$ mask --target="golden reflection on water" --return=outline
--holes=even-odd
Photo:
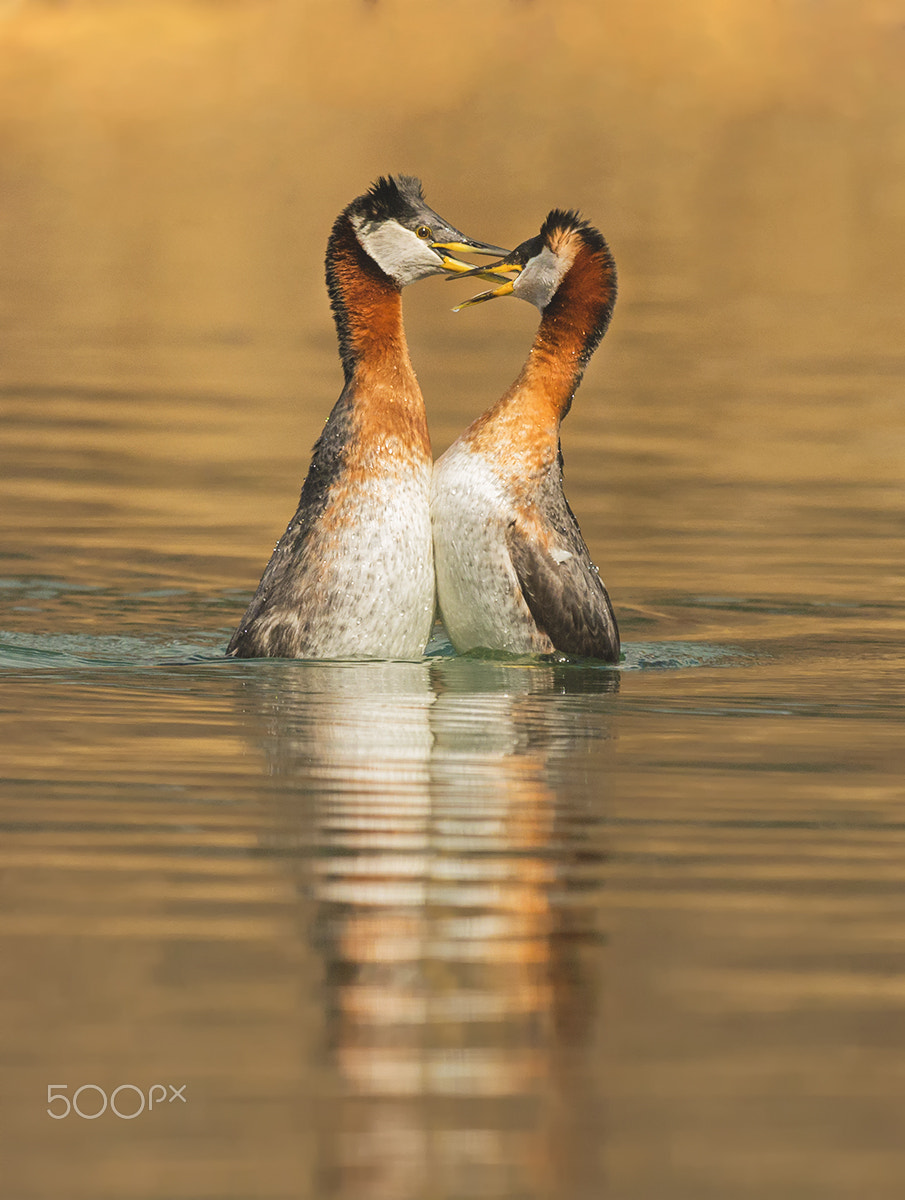
[[[574,715],[560,691],[569,680],[555,667],[528,670],[451,660],[428,665],[321,666],[248,685],[267,732],[262,742],[271,773],[281,780],[285,820],[275,842],[304,847],[302,876],[318,910],[307,935],[324,958],[327,1051],[337,1074],[332,1100],[335,1134],[327,1138],[331,1195],[370,1198],[422,1196],[441,1178],[448,1194],[547,1195],[559,1188],[576,1195],[601,1177],[600,1148],[577,1133],[600,1119],[600,1099],[574,1065],[575,1056],[593,1053],[601,1031],[587,1000],[591,979],[582,961],[600,957],[600,845],[593,823],[561,810],[549,777],[557,762],[608,736],[593,708]],[[596,685],[601,699],[618,691],[618,675],[602,670]]]

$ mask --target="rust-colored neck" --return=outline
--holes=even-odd
[[[522,375],[528,385],[545,393],[547,401],[560,420],[568,413],[572,398],[580,383],[588,362],[604,334],[611,318],[616,294],[616,271],[611,257],[582,246],[552,299],[545,309]]]
[[[507,461],[513,474],[526,474],[549,467],[558,453],[560,423],[567,414],[587,364],[608,325],[615,300],[616,280],[612,260],[581,250],[543,314],[535,339],[519,376],[498,402],[471,426],[468,437],[474,448]]]
[[[349,217],[344,213],[336,220],[328,244],[326,262],[326,281],[338,334],[340,355],[347,381],[361,364],[375,366],[387,359],[409,361],[402,320],[401,289],[374,261],[364,250],[359,242]]]
[[[410,359],[403,325],[401,289],[363,250],[346,213],[336,220],[328,245],[326,264],[327,285],[337,330],[340,355],[360,438],[366,441],[390,437],[429,453],[429,439],[422,395]]]
[[[496,427],[509,426],[514,439],[546,437],[552,443],[558,443],[560,423],[568,412],[589,360],[609,324],[616,298],[616,271],[611,259],[581,248],[541,318],[540,325],[519,376],[492,409],[475,422],[475,426],[491,424]]]

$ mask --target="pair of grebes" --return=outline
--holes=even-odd
[[[616,293],[616,267],[603,236],[573,212],[551,210],[538,234],[510,252],[463,236],[427,206],[419,180],[401,175],[380,179],[340,214],[329,238],[325,268],[345,379],[344,388],[316,444],[295,515],[276,547],[226,653],[241,657],[412,659],[423,655],[438,609],[450,640],[459,653],[481,648],[515,654],[556,654],[618,662],[621,646],[613,608],[564,494],[559,430],[589,360],[609,324]],[[535,304],[543,316],[527,359],[514,384],[433,464],[423,399],[410,361],[402,322],[401,289],[420,279],[443,273],[476,275],[498,285],[458,307],[510,294]],[[476,269],[452,256],[460,252],[492,256],[500,261]]]

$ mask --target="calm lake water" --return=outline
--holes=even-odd
[[[578,0],[481,8],[457,0],[439,23],[412,2],[343,3],[332,6],[0,6],[0,1043],[4,1198],[84,1200],[755,1200],[899,1199],[905,1192],[905,566],[905,267],[905,39],[890,6],[692,2],[674,17],[651,5],[622,16]],[[431,204],[468,233],[505,246],[532,236],[550,206],[578,206],[609,238],[620,269],[621,299],[564,429],[567,492],[618,611],[626,655],[620,667],[455,656],[439,628],[423,661],[367,663],[228,662],[222,650],[297,499],[311,445],[341,386],[322,274],[323,245],[335,214],[381,172],[420,172]],[[537,322],[533,309],[508,301],[452,315],[468,286],[433,279],[406,291],[406,323],[438,454],[517,372]],[[480,23],[479,48],[456,47],[452,18]]]

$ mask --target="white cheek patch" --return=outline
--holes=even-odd
[[[542,310],[547,306],[558,288],[571,263],[571,259],[555,255],[547,246],[540,253],[534,257],[516,279],[513,286],[513,294],[535,305]]]
[[[441,259],[425,242],[394,220],[388,220],[366,230],[362,225],[355,229],[360,243],[366,252],[383,271],[403,287],[412,282],[431,275],[442,273]]]

